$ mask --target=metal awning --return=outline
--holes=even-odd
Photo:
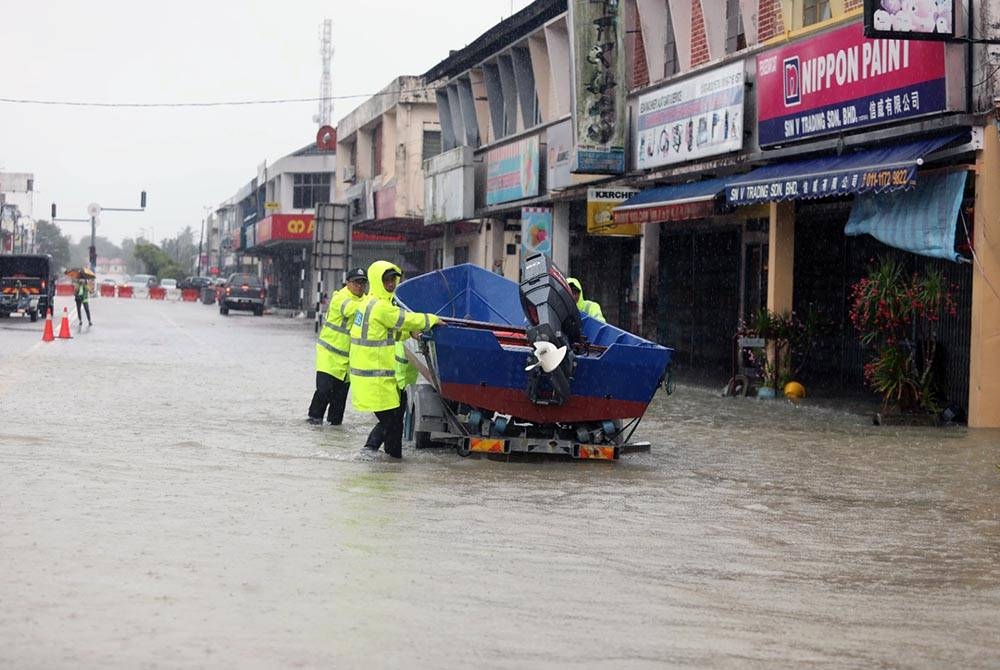
[[[917,168],[922,164],[924,157],[962,136],[953,134],[832,156],[782,162],[758,168],[744,175],[727,180],[724,187],[726,200],[730,205],[746,205],[774,201],[842,196],[870,192],[882,192],[909,189],[915,184]]]
[[[715,198],[725,187],[725,181],[721,179],[710,179],[703,181],[657,187],[640,192],[613,209],[613,219],[615,224],[639,224],[704,218],[715,214]]]

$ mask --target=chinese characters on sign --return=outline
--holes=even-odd
[[[743,205],[800,198],[814,198],[907,188],[915,183],[917,167],[915,163],[905,167],[881,168],[868,168],[855,171],[795,177],[770,181],[750,182],[728,186],[726,190],[726,200],[733,205]]]

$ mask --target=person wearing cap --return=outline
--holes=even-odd
[[[316,388],[308,412],[308,422],[314,424],[322,424],[325,412],[330,425],[342,425],[343,418],[350,382],[349,373],[350,325],[366,294],[367,276],[364,269],[359,267],[351,270],[345,275],[344,286],[331,297],[325,321],[316,344]]]
[[[578,310],[583,314],[596,319],[602,322],[606,322],[600,306],[597,302],[589,300],[585,300],[580,282],[576,278],[570,277],[566,279],[576,303]]]
[[[403,274],[399,267],[387,261],[375,261],[368,269],[369,295],[358,307],[351,329],[351,344],[349,352],[349,373],[353,384],[352,403],[356,410],[373,412],[379,421],[364,446],[376,451],[384,440],[385,452],[393,458],[402,458],[403,409],[397,375],[396,342],[441,324],[440,318],[433,314],[409,312],[393,304],[393,293]]]

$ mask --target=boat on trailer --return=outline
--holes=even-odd
[[[396,301],[407,310],[435,313],[446,323],[407,343],[407,356],[427,381],[409,387],[406,435],[419,447],[453,445],[460,454],[550,454],[582,459],[616,460],[622,453],[649,450],[649,443],[629,441],[658,388],[669,386],[669,367],[673,350],[579,313],[563,274],[543,255],[526,258],[521,285],[472,264],[462,264],[403,281],[396,289]]]

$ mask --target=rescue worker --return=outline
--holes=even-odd
[[[404,341],[395,342],[395,378],[400,397],[400,405],[403,415],[405,428],[405,416],[408,404],[407,387],[417,381],[418,371],[406,356]],[[365,447],[376,452],[384,441],[384,431],[382,423],[377,423],[370,433],[366,441]],[[414,333],[412,337],[419,340],[419,333]]]
[[[316,344],[316,388],[308,412],[308,423],[322,424],[325,411],[330,425],[341,425],[350,384],[349,369],[350,326],[360,305],[365,297],[368,279],[364,269],[359,267],[351,270],[345,275],[344,286],[331,296],[325,321]]]
[[[89,287],[86,278],[80,277],[76,282],[74,296],[78,318],[78,324],[82,325],[81,305],[82,305],[88,318],[88,326],[93,326],[89,304]]]
[[[578,310],[583,314],[596,319],[602,322],[606,322],[600,306],[597,302],[589,300],[585,300],[580,282],[576,278],[570,277],[566,279],[576,303]]]
[[[351,330],[350,362],[349,373],[353,383],[352,403],[356,410],[374,412],[380,424],[372,432],[365,446],[373,450],[379,449],[380,435],[384,440],[386,454],[394,458],[402,458],[403,408],[396,376],[396,344],[407,337],[441,324],[440,319],[434,314],[408,312],[392,303],[393,292],[402,275],[399,267],[387,261],[375,261],[368,269],[369,295],[358,308]]]

